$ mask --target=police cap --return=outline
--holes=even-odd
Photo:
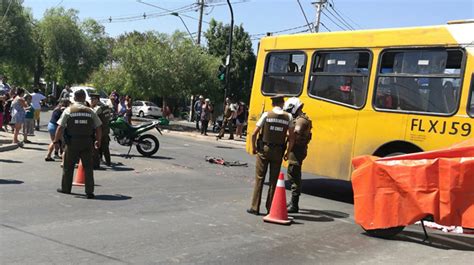
[[[99,99],[100,97],[101,96],[97,93],[91,93],[89,94],[90,98],[94,98]]]
[[[273,104],[285,103],[284,102],[284,95],[278,94],[271,97],[271,99]]]
[[[79,98],[85,98],[86,96],[86,94],[84,90],[80,89],[74,92],[74,97]]]

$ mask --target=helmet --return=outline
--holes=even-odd
[[[300,99],[296,97],[291,97],[293,98],[290,98],[285,102],[284,107],[283,109],[288,112],[294,115],[298,110],[299,108],[303,106],[303,104]]]

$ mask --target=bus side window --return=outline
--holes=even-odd
[[[304,77],[304,72],[298,70],[300,69],[304,69],[306,62],[306,54],[301,51],[296,51],[292,52],[272,52],[267,55],[265,69],[262,84],[262,93],[265,95],[269,95],[282,94],[288,96],[296,96],[301,94]]]
[[[328,52],[320,52],[316,53],[313,62],[309,87],[309,95],[319,98],[359,108],[363,106],[366,100],[368,82],[370,59],[370,53],[365,51],[332,51]]]
[[[385,51],[382,53],[378,77],[375,90],[374,106],[378,109],[392,109],[402,111],[409,111],[445,114],[453,114],[458,106],[461,81],[461,66],[463,58],[463,52],[458,49],[443,49],[439,48],[433,49],[419,48],[421,49],[395,50]],[[387,100],[387,84],[390,84],[390,100]],[[392,104],[394,100],[396,95],[397,105]],[[392,102],[387,105],[387,101]]]

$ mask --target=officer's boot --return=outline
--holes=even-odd
[[[298,205],[299,201],[299,196],[292,196],[291,201],[288,207],[287,208],[287,212],[290,213],[298,213],[299,209]]]

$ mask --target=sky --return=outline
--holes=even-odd
[[[321,26],[320,31],[339,31],[348,27],[335,18],[336,12],[342,16],[347,24],[356,29],[369,29],[433,25],[446,24],[449,20],[474,19],[474,0],[333,0],[329,0],[333,7],[326,6],[321,17],[321,21],[328,29]],[[80,19],[91,18],[98,20],[103,24],[108,35],[114,37],[126,32],[137,31],[143,32],[151,30],[167,33],[171,33],[177,30],[187,31],[179,18],[171,15],[152,16],[161,13],[170,13],[157,8],[174,9],[185,7],[197,2],[197,0],[141,0],[157,7],[140,3],[135,0],[24,0],[23,5],[30,8],[35,18],[40,20],[46,9],[61,6],[67,9],[72,8],[78,10]],[[278,34],[296,33],[307,29],[306,22],[297,0],[233,0],[234,20],[236,25],[242,24],[245,30],[251,34],[255,50],[260,34],[295,28]],[[225,0],[205,0],[210,5],[219,5],[214,7],[206,7],[203,19],[203,32],[208,28],[207,22],[213,18],[224,23],[230,23],[230,13]],[[180,14],[191,33],[197,33],[199,12],[188,8],[186,12]],[[316,21],[316,8],[310,3],[317,0],[299,0],[309,21]],[[143,14],[148,14],[147,19],[142,18]],[[113,22],[108,22],[111,17]]]

